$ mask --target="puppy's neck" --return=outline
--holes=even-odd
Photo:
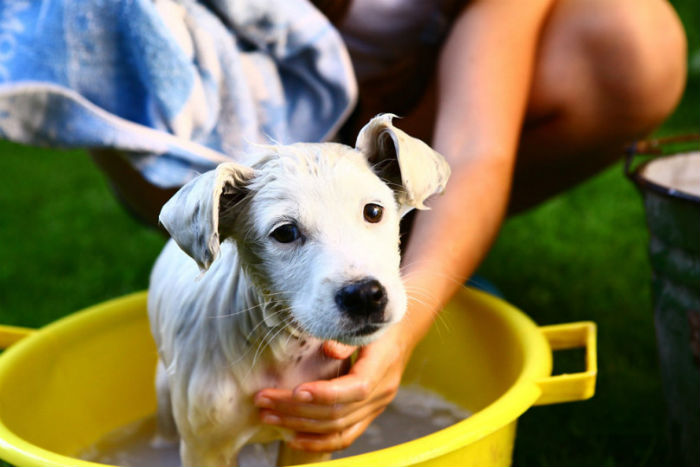
[[[288,305],[280,294],[272,292],[257,284],[252,275],[246,272],[245,268],[231,268],[229,306],[222,309],[218,321],[217,331],[229,364],[255,364],[263,360],[266,364],[275,363],[283,364],[295,358],[301,351],[309,348],[318,341],[300,331],[293,323]]]
[[[247,310],[246,327],[252,326],[250,336],[245,342],[246,347],[237,358],[240,362],[240,355],[247,355],[246,362],[239,367],[246,375],[256,374],[265,381],[263,387],[281,387],[290,389],[303,382],[340,376],[347,371],[347,363],[325,356],[321,348],[323,341],[299,330],[292,322],[288,310],[288,305],[276,299],[277,295],[262,290],[249,282],[248,300],[251,305]]]

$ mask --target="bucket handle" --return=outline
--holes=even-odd
[[[36,332],[35,330],[30,328],[6,325],[0,325],[0,351],[8,348],[15,343],[24,338]]]
[[[586,351],[586,370],[578,373],[553,375],[535,381],[542,393],[534,405],[543,405],[584,400],[594,396],[597,373],[597,359],[596,326],[594,322],[578,322],[554,325],[544,326],[539,327],[542,334],[548,342],[552,351],[585,347]]]
[[[636,142],[626,147],[625,151],[624,172],[627,177],[634,180],[636,176],[633,167],[632,168],[634,159],[637,154],[645,154],[659,156],[664,154],[663,147],[666,145],[675,143],[696,142],[700,142],[700,134],[696,133],[669,136],[661,138],[651,139]]]

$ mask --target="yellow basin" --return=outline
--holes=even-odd
[[[521,312],[501,300],[473,289],[464,289],[450,303],[426,338],[416,350],[404,378],[404,384],[418,384],[474,413],[471,417],[436,433],[394,447],[324,463],[329,466],[450,465],[510,466],[517,418],[533,405],[582,400],[593,396],[596,376],[595,324],[589,322],[539,327]],[[73,457],[112,431],[152,414],[156,406],[153,384],[156,353],[149,331],[146,313],[146,294],[142,292],[100,304],[62,319],[37,331],[11,327],[0,327],[0,347],[12,346],[0,356],[0,458],[18,466],[100,466]],[[551,376],[552,350],[586,347],[587,367],[583,373]]]

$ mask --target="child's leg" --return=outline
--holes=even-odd
[[[625,144],[646,134],[662,122],[675,108],[684,87],[686,72],[686,50],[685,37],[681,24],[671,6],[665,0],[557,0],[543,27],[518,155],[510,204],[511,213],[531,207],[589,177],[621,157]],[[430,140],[432,128],[426,122],[434,122],[436,115],[436,88],[432,85],[418,107],[398,124],[409,133]]]
[[[527,208],[593,175],[622,156],[626,144],[647,134],[666,119],[676,106],[684,87],[686,72],[686,44],[681,24],[671,6],[664,0],[633,0],[617,1],[593,0],[559,0],[544,29],[528,107],[528,113],[520,143],[510,207],[511,212]]]

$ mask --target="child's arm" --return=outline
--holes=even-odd
[[[378,341],[362,349],[358,359],[348,375],[333,380],[305,383],[293,391],[262,390],[255,401],[265,409],[263,418],[298,431],[292,447],[317,451],[328,451],[344,448],[354,441],[394,397],[407,361],[414,347],[427,331],[442,306],[473,272],[493,241],[506,210],[516,150],[534,66],[538,38],[552,0],[522,1],[491,0],[473,2],[467,6],[455,23],[441,54],[438,72],[438,104],[433,146],[446,157],[452,168],[452,175],[445,194],[429,203],[433,211],[417,214],[404,260],[404,277],[409,297],[409,308],[405,318]]]

